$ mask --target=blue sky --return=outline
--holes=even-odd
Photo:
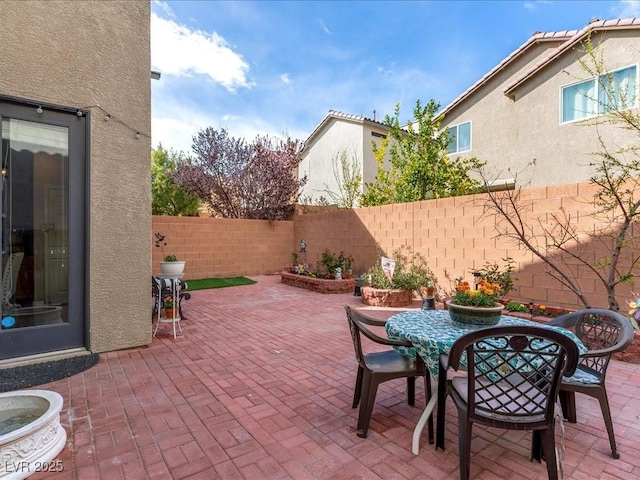
[[[401,107],[401,121],[407,121],[418,98],[424,103],[433,98],[444,107],[529,38],[536,31],[546,32],[581,29],[594,17],[601,19],[640,17],[640,1],[505,1],[256,1],[152,1],[151,54],[152,68],[163,73],[159,81],[152,81],[152,145],[191,153],[192,136],[206,127],[226,128],[232,136],[252,140],[258,135],[290,136],[304,141],[330,109],[373,118],[373,110],[381,121],[399,103]]]

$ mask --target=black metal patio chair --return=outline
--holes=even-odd
[[[447,356],[443,358],[444,368],[458,370],[461,366],[461,359],[466,358],[468,375],[455,377],[446,381],[446,385],[438,385],[439,389],[446,387],[458,410],[458,434],[460,479],[469,480],[472,425],[476,423],[511,430],[527,430],[533,432],[531,458],[540,461],[544,455],[549,479],[554,480],[558,478],[554,428],[555,424],[554,407],[563,373],[572,374],[575,370],[578,360],[579,351],[575,342],[561,333],[538,326],[500,326],[480,329],[465,335],[456,341]]]
[[[574,330],[578,337],[589,351],[581,356],[580,362],[574,375],[563,378],[559,395],[563,416],[570,422],[575,424],[577,420],[575,398],[576,392],[585,394],[598,399],[608,435],[613,458],[619,459],[605,382],[608,365],[612,354],[624,350],[632,341],[634,336],[633,329],[629,321],[622,314],[606,309],[584,309],[552,319],[548,324],[562,327]]]
[[[352,408],[360,406],[356,433],[360,437],[366,438],[379,384],[394,379],[407,377],[407,399],[409,405],[415,405],[415,378],[421,376],[425,378],[425,400],[428,401],[431,395],[430,375],[419,355],[416,359],[405,357],[393,349],[364,353],[361,335],[380,345],[412,347],[410,343],[381,337],[369,330],[365,325],[378,326],[385,326],[385,321],[374,319],[364,315],[345,304],[344,307],[346,312],[352,338],[358,368]],[[430,417],[429,422],[429,440],[433,439],[433,423]]]

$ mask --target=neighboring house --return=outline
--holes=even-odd
[[[31,358],[31,354],[100,352],[135,347],[151,343],[150,292],[151,256],[150,133],[150,2],[146,0],[99,2],[2,1],[0,5],[3,32],[0,47],[0,103],[2,158],[0,239],[4,277],[1,308],[0,359]]]
[[[334,172],[334,163],[342,152],[346,152],[349,160],[356,158],[360,167],[360,171],[363,181],[363,189],[365,183],[372,183],[378,170],[372,148],[372,142],[378,143],[388,132],[389,128],[382,123],[372,119],[331,110],[324,118],[306,140],[302,152],[302,160],[298,168],[299,177],[306,175],[308,180],[301,194],[301,201],[310,200],[315,203],[321,197],[328,199],[327,190],[337,193],[339,185]]]
[[[594,170],[590,165],[594,160],[593,153],[599,151],[599,135],[613,150],[637,144],[637,133],[607,124],[597,103],[598,90],[595,79],[579,62],[586,59],[583,44],[589,37],[618,91],[624,92],[635,108],[639,104],[637,99],[640,44],[640,19],[620,19],[607,21],[593,20],[581,30],[542,33],[538,32],[442,110],[442,128],[448,129],[453,140],[449,147],[449,154],[454,157],[475,157],[487,163],[487,175],[497,188],[514,186],[516,177],[519,185],[539,186],[556,185],[588,181]],[[326,195],[325,190],[336,191],[337,186],[331,160],[342,150],[354,151],[361,162],[364,183],[373,183],[377,168],[370,141],[387,134],[388,128],[382,123],[360,116],[330,111],[307,139],[298,173],[310,178],[301,196],[315,199]]]
[[[637,108],[638,63],[640,51],[640,19],[593,21],[580,30],[534,34],[531,38],[441,111],[444,116],[442,126],[449,129],[454,140],[450,146],[451,156],[474,157],[486,162],[491,177],[507,183],[516,176],[519,183],[530,178],[529,174],[516,175],[534,159],[536,165],[530,182],[533,187],[587,181],[594,171],[589,165],[595,158],[590,154],[599,150],[598,135],[613,149],[637,144],[637,133],[604,124],[606,120],[596,102],[599,92],[594,78],[579,63],[586,59],[583,43],[589,36],[612,79],[615,88],[626,93]],[[584,124],[598,122],[598,128]]]

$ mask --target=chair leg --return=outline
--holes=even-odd
[[[415,405],[415,382],[416,378],[414,377],[407,377],[406,382],[407,380],[407,399],[408,403],[411,407]]]
[[[606,389],[602,388],[597,390],[594,396],[598,399],[601,408],[603,419],[605,423],[610,443],[613,458],[618,459],[620,458],[617,448],[613,426],[607,394]]]
[[[372,376],[367,374],[363,376],[362,395],[360,403],[357,430],[357,437],[366,438],[368,433],[368,430],[377,392],[378,382],[372,378]]]
[[[358,372],[356,375],[356,386],[353,391],[353,403],[351,404],[351,408],[356,408],[360,402],[360,396],[362,393],[362,375],[363,371],[361,366],[358,364]]]
[[[539,431],[544,455],[547,467],[548,476],[549,480],[558,480],[558,470],[555,446],[555,436],[554,429],[555,422],[552,422],[550,428]]]
[[[542,438],[541,434],[539,430],[534,430],[532,436],[531,451],[530,455],[531,457],[531,461],[535,460],[541,463],[542,459]]]
[[[471,452],[470,448],[471,444],[472,424],[468,419],[467,412],[462,408],[458,408],[458,433],[460,480],[469,480],[470,476],[470,460]]]
[[[436,439],[436,449],[441,448],[444,452],[444,439],[445,435],[444,431],[445,427],[445,417],[447,393],[447,384],[446,371],[441,367],[438,380],[438,387],[437,414]]]
[[[559,391],[559,397],[562,409],[563,416],[568,422],[572,423],[576,423],[577,419],[575,401],[575,392],[564,390]]]

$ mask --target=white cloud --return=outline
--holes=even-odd
[[[158,6],[168,17],[172,18],[176,18],[176,17],[173,11],[169,5],[165,2],[160,1],[158,0],[154,0],[154,5]]]
[[[288,73],[285,73],[280,75],[280,79],[283,83],[288,85],[291,81],[290,77]]]
[[[212,113],[208,111],[200,111],[191,106],[185,105],[168,97],[154,97],[152,111],[152,147],[156,148],[160,142],[165,149],[171,149],[191,155],[193,154],[191,148],[194,136],[203,129],[210,127],[217,129],[225,128],[231,137],[242,138],[250,142],[258,135],[262,136],[266,135],[280,137],[289,135],[293,138],[306,138],[309,132],[293,131],[284,131],[288,126],[282,127],[264,120],[260,112],[244,116],[231,113]]]
[[[328,35],[332,35],[332,33],[329,29],[320,18],[317,21],[324,32]]]
[[[198,126],[171,118],[161,118],[154,116],[152,119],[152,148],[156,148],[160,143],[166,149],[172,149],[176,151],[181,151],[188,154],[191,154],[192,137],[200,130]]]
[[[241,87],[248,88],[254,86],[247,78],[249,67],[240,54],[233,51],[224,39],[215,32],[210,34],[197,30],[192,30],[171,20],[163,19],[152,12],[151,17],[151,60],[153,69],[161,71],[163,75],[190,76],[195,74],[208,76],[212,81],[221,85],[232,92]]]
[[[612,12],[619,18],[635,18],[640,17],[640,0],[621,0],[618,5],[612,8]]]

